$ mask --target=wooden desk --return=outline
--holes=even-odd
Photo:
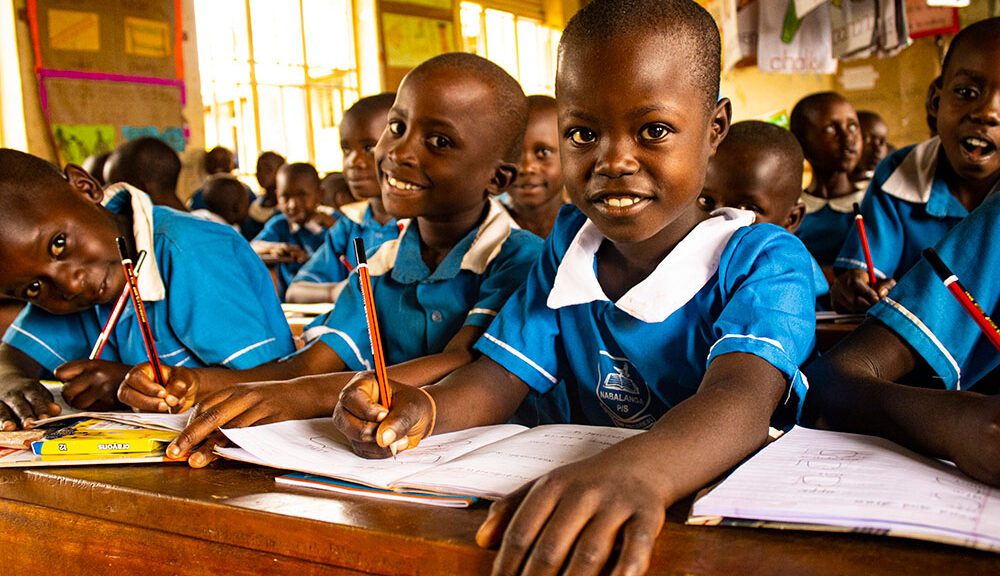
[[[114,572],[150,576],[182,573],[211,575],[226,574],[487,574],[495,553],[477,548],[472,537],[486,514],[485,505],[461,511],[327,494],[303,489],[278,487],[272,479],[279,472],[232,463],[218,463],[205,470],[193,470],[178,464],[22,470],[0,470],[0,566],[4,574],[93,574]],[[686,506],[673,507],[658,543],[650,574],[741,575],[770,574],[809,575],[931,574],[972,575],[1000,574],[1000,555],[929,543],[869,536],[789,532],[733,528],[688,527],[682,524]]]
[[[819,352],[824,352],[830,349],[838,342],[860,326],[859,322],[836,323],[832,322],[819,322],[816,327],[816,347]]]

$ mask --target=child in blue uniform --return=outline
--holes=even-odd
[[[325,234],[335,221],[333,217],[319,208],[320,179],[314,167],[307,163],[293,163],[280,166],[277,176],[277,205],[280,213],[272,217],[250,244],[260,256],[283,256],[293,260],[278,264],[278,294],[283,295],[290,282],[305,261],[309,259],[322,244]]]
[[[562,172],[559,156],[559,134],[555,99],[545,95],[533,95],[528,97],[530,113],[521,156],[518,178],[510,189],[508,209],[519,226],[543,238],[547,237],[564,202],[564,190]]]
[[[796,233],[822,267],[832,266],[839,250],[853,223],[853,204],[862,201],[865,189],[857,190],[850,177],[860,158],[862,143],[860,127],[855,111],[849,102],[837,93],[826,92],[808,95],[796,104],[790,116],[790,129],[798,140],[813,171],[812,181],[801,194],[807,213]]]
[[[725,209],[712,218],[698,207],[707,163],[729,128],[730,102],[718,101],[720,42],[716,23],[696,2],[685,0],[594,0],[574,15],[561,38],[556,84],[564,181],[574,206],[564,207],[526,284],[513,295],[476,347],[485,356],[422,390],[393,381],[391,411],[372,401],[376,383],[366,374],[343,391],[333,418],[360,454],[383,457],[416,444],[432,430],[436,433],[506,421],[531,390],[544,392],[564,380],[575,422],[650,429],[588,459],[559,469],[494,504],[476,539],[483,547],[502,543],[493,572],[505,574],[557,566],[566,574],[599,573],[617,541],[623,543],[611,573],[643,573],[668,505],[706,484],[764,443],[773,410],[804,390],[797,365],[807,357],[814,339],[813,293],[808,252],[798,239],[773,224],[753,226],[750,212]]]
[[[884,436],[922,452],[951,461],[970,476],[1000,487],[1000,396],[1000,354],[934,272],[928,262],[921,257],[890,293],[870,309],[871,319],[806,370],[812,385],[808,398],[807,412],[826,426],[846,431]],[[1000,195],[993,195],[947,234],[935,247],[941,258],[987,313],[995,316],[1000,307],[1000,283],[996,282],[996,271],[1000,265]],[[894,382],[908,381],[918,386],[904,386]]]
[[[286,301],[299,303],[320,302],[335,302],[345,286],[350,272],[357,264],[352,246],[353,238],[363,238],[367,250],[373,250],[384,242],[397,238],[400,232],[399,222],[384,209],[375,168],[374,153],[375,147],[386,126],[386,117],[395,97],[395,93],[383,93],[361,99],[345,112],[340,128],[345,178],[352,194],[363,201],[340,207],[344,216],[326,234],[322,245],[292,280],[286,294]]]
[[[803,153],[795,137],[788,131],[769,123],[758,121],[743,121],[732,125],[728,134],[707,166],[705,185],[698,200],[700,206],[709,213],[723,207],[737,208],[754,212],[757,223],[771,223],[782,227],[794,234],[802,222],[806,207],[799,201],[803,169]],[[818,263],[811,258],[817,309],[829,309],[829,285]]]
[[[874,288],[868,285],[867,267],[859,237],[854,231],[848,235],[835,264],[838,275],[832,291],[835,308],[847,312],[862,312],[888,293],[897,278],[906,273],[920,257],[922,249],[934,244],[1000,185],[1000,106],[995,87],[1000,81],[1000,18],[991,18],[976,23],[962,30],[952,43],[944,61],[941,84],[931,102],[934,107],[939,136],[895,152],[879,165],[861,209],[864,218],[876,277],[880,279]]]
[[[160,358],[165,365],[202,366],[248,369],[295,351],[292,339],[265,268],[238,234],[231,229],[167,208],[152,205],[147,195],[124,184],[111,185],[106,206],[100,204],[105,194],[95,180],[75,165],[66,166],[65,177],[47,162],[20,152],[0,149],[0,237],[0,258],[5,263],[0,274],[0,294],[30,303],[6,333],[0,351],[0,425],[9,428],[59,411],[50,404],[52,397],[37,381],[44,369],[67,383],[62,392],[70,404],[80,408],[109,408],[127,370],[147,357],[132,306],[125,308],[99,361],[85,360],[125,284],[115,239],[124,235],[133,254],[145,249],[147,258],[137,277]]]
[[[124,182],[145,192],[154,204],[170,207],[183,211],[188,211],[177,195],[177,185],[182,166],[180,158],[175,150],[169,145],[161,140],[151,137],[144,137],[127,142],[116,148],[106,161],[104,167],[109,183]]]
[[[472,347],[509,296],[525,280],[540,251],[542,240],[516,226],[503,207],[487,197],[500,193],[513,182],[527,114],[527,102],[517,82],[495,64],[472,54],[450,53],[424,62],[405,77],[388,118],[388,127],[374,152],[386,210],[398,217],[411,219],[402,235],[367,253],[386,360],[393,377],[414,385],[428,384],[474,359]],[[189,391],[201,401],[201,411],[168,452],[181,455],[222,425],[229,427],[331,414],[340,390],[358,371],[371,368],[371,349],[357,273],[331,313],[316,320],[305,332],[312,338],[307,347],[285,361],[272,364],[274,381],[318,374],[290,381],[231,387],[203,398],[204,394],[238,383],[252,382],[239,374],[216,370],[172,370],[167,386],[179,397]],[[155,385],[146,377],[129,381],[127,399],[131,405],[155,407]],[[208,463],[215,440],[210,440],[189,461],[195,467]]]

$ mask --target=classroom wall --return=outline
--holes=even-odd
[[[834,85],[834,77],[830,75],[813,74],[803,75],[789,75],[764,73],[755,66],[732,69],[722,76],[720,89],[722,97],[727,97],[732,101],[734,121],[754,119],[783,109],[789,115],[795,103],[804,96],[816,92],[832,90]]]

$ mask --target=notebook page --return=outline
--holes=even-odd
[[[389,489],[394,481],[406,476],[451,460],[465,453],[522,431],[525,427],[514,425],[497,425],[432,436],[423,440],[417,448],[401,452],[397,457],[378,460],[366,459],[354,454],[341,434],[335,427],[331,418],[289,421],[246,428],[222,429],[225,435],[259,462],[272,467],[332,477],[380,488]]]
[[[980,548],[1000,550],[1000,492],[966,476],[951,465],[919,455],[887,440],[868,436],[815,430],[797,427],[767,447],[741,466],[718,486],[694,503],[691,516],[711,516],[852,527],[953,543]]]
[[[522,485],[564,465],[590,457],[626,438],[639,434],[642,430],[580,425],[547,425],[531,429],[497,443],[479,449],[447,463],[405,478],[400,486],[445,493],[456,493],[490,499],[498,499],[514,491]]]

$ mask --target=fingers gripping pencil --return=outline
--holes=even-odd
[[[362,294],[372,349],[376,379],[379,392],[379,402],[387,409],[391,408],[391,396],[389,391],[384,357],[376,312],[374,303],[373,294],[363,240],[359,237],[354,239],[357,265],[355,269],[357,271]]]

